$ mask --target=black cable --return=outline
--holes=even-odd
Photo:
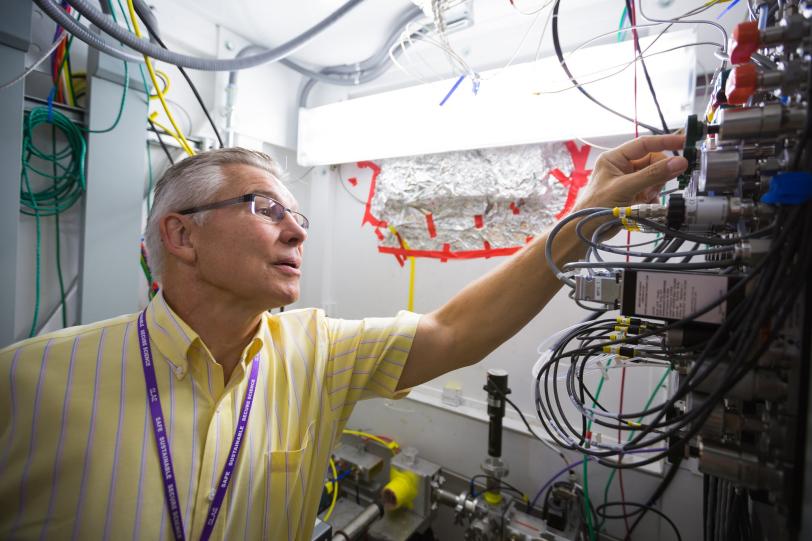
[[[211,126],[218,141],[220,148],[224,148],[225,146],[218,129],[195,85],[182,66],[176,65],[176,66],[188,84]],[[168,50],[169,49],[145,17],[139,17],[149,33],[161,47]]]
[[[553,7],[552,18],[552,29],[551,27],[553,45],[560,65],[571,82],[586,98],[605,110],[619,117],[643,127],[655,134],[663,134],[664,132],[660,129],[645,123],[640,122],[609,107],[596,99],[583,88],[574,77],[569,68],[564,58],[561,46],[558,25],[560,0],[556,0]]]
[[[500,490],[504,490],[508,492],[511,492],[519,496],[522,500],[526,500],[526,494],[522,491],[504,480],[500,479],[484,474],[477,474],[472,476],[469,482],[469,495],[473,497],[474,496],[473,489],[476,480],[481,478],[494,480],[498,483]]]
[[[536,405],[544,428],[550,433],[549,427],[547,426],[544,418],[545,414],[543,411],[547,409],[540,397],[539,386],[541,376],[548,371],[551,363],[546,365],[542,371],[540,371],[537,381],[536,394]],[[684,425],[699,417],[701,421],[695,426],[701,426],[702,416],[703,412],[700,409],[699,411],[688,416],[684,416],[686,420],[680,425]],[[769,284],[782,283],[781,281],[777,282],[769,279],[770,276],[761,278],[759,285],[762,286]],[[672,328],[680,326],[685,323],[683,321],[679,321],[670,324],[654,332],[661,332],[668,328]],[[726,378],[729,382],[721,392],[726,392],[737,380],[736,376],[735,378]],[[595,456],[607,456],[612,453],[611,451],[598,453],[596,452],[589,452],[581,449],[582,452],[586,452]],[[632,446],[632,448],[639,448],[652,443],[662,440],[662,437],[656,437],[654,442],[651,441],[639,444],[636,447]],[[739,338],[738,341],[733,341],[734,344],[747,344],[748,340],[743,340],[748,336],[745,334]],[[642,431],[639,437],[635,438],[634,443],[639,443],[643,436],[651,432],[650,428],[649,430]],[[757,272],[764,267],[760,264],[752,274],[748,277],[748,281],[760,272]],[[553,438],[561,445],[567,448],[573,449],[574,445],[569,445],[565,442],[561,442],[558,438]],[[648,460],[642,461],[645,463],[649,463],[660,459],[661,457],[658,456]],[[787,254],[792,253],[797,250],[797,247],[793,247],[786,251]],[[785,237],[787,232],[793,228],[789,227],[778,237]],[[780,246],[784,244],[781,238],[777,238],[778,242],[775,243],[776,246]],[[804,265],[796,265],[801,272],[806,268],[806,264]],[[759,306],[760,301],[756,300],[750,305],[755,306]],[[747,349],[743,347],[742,351],[742,355],[746,357]],[[680,391],[686,392],[687,386],[682,386]],[[745,330],[749,328],[752,332],[752,326],[744,326]],[[713,405],[714,400],[709,400],[707,404]],[[783,283],[798,283],[796,282],[788,281],[783,281]],[[594,350],[595,348],[586,348],[588,354],[590,349]],[[565,342],[571,337],[564,337]],[[709,351],[710,343],[705,352]],[[697,363],[697,369],[702,363]],[[696,371],[695,369],[692,373],[692,378]],[[745,372],[741,372],[738,377],[740,377]],[[549,402],[549,392],[546,396]],[[656,426],[656,423],[651,423],[651,426]],[[646,334],[651,335],[653,332],[647,332]],[[771,298],[769,294],[765,298]],[[697,317],[696,313],[691,317]],[[704,413],[709,413],[710,409],[709,409]],[[770,255],[771,256],[773,255],[774,249]],[[568,356],[572,356],[572,353],[569,353]],[[772,268],[777,268],[774,264]],[[732,294],[732,290],[727,293]],[[707,375],[707,371],[702,375]],[[564,418],[565,424],[568,424],[565,419]],[[797,216],[797,210],[794,214]],[[753,309],[748,312],[752,313]],[[737,320],[731,319],[732,322]],[[768,259],[774,260],[772,257]],[[769,309],[765,312],[769,313]],[[637,463],[638,467],[641,463]],[[550,409],[553,406],[549,405]],[[615,465],[612,467],[619,467]],[[673,399],[679,398],[678,396]],[[787,265],[790,262],[786,262]],[[718,397],[714,397],[715,400]],[[604,461],[600,462],[604,464]],[[729,325],[730,321],[727,322]],[[608,465],[612,464],[605,464]]]
[[[627,534],[627,539],[630,539],[632,533],[639,524],[647,511],[654,509],[652,506],[658,501],[669,487],[676,476],[683,458],[683,454],[679,454],[675,460],[671,464],[667,473],[660,482],[652,495],[648,500],[645,507],[640,514],[631,525]]]
[[[162,138],[161,133],[155,125],[153,121],[148,117],[147,120],[154,133],[157,135],[158,141],[169,161],[174,166],[175,162],[169,150],[164,142]]]
[[[634,9],[633,0],[626,0],[626,7],[627,15],[632,26],[632,31],[634,46],[641,64],[648,87],[659,117],[664,133],[671,133],[665,119],[656,93],[643,56],[639,43],[638,33],[636,27],[636,20],[633,21],[632,14],[635,13]]]
[[[626,502],[605,502],[597,507],[596,512],[598,515],[606,519],[620,519],[628,517],[630,514],[610,515],[605,512],[605,509],[609,507],[617,507],[626,506],[637,507],[642,510],[650,511],[656,514],[665,520],[672,529],[676,537],[677,541],[682,541],[682,537],[678,528],[671,518],[661,511],[651,506],[634,502]],[[638,510],[639,516],[643,515]],[[629,539],[628,534],[626,539]]]

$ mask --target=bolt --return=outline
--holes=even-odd
[[[224,45],[226,49],[230,51],[234,50],[235,46],[233,42],[230,40],[226,40]]]

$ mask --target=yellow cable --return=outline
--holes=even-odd
[[[394,454],[396,454],[400,447],[398,443],[393,440],[388,442],[382,438],[373,434],[365,432],[347,429],[343,429],[343,433],[348,435],[352,435],[369,439],[374,441],[386,447]]]
[[[416,272],[416,261],[415,257],[409,256],[408,258],[410,266],[409,286],[408,293],[407,310],[414,311],[415,276]],[[407,242],[397,231],[392,225],[388,225],[389,230],[398,238],[406,250],[411,250]]]
[[[76,105],[75,97],[71,91],[71,85],[70,76],[67,65],[67,62],[64,62],[62,68],[62,82],[64,86],[65,95],[67,99],[69,105],[74,106]]]
[[[170,78],[166,73],[161,70],[156,70],[156,73],[164,83],[164,87],[160,90],[162,94],[167,94],[170,88]],[[159,95],[157,94],[149,94],[149,100],[159,99]]]
[[[158,83],[156,74],[149,57],[143,54],[145,60],[146,66],[158,97],[168,118],[176,133],[176,138],[188,155],[193,156],[195,153],[189,144],[184,135],[178,126],[164,97],[163,93]],[[140,27],[138,23],[138,19],[134,9],[133,0],[127,0],[128,8],[133,25],[133,29],[137,37],[141,37]]]
[[[165,126],[155,119],[158,113],[154,111],[150,116],[150,118],[156,126],[165,132],[178,142],[179,146],[183,147],[183,142],[180,138],[177,133]]]
[[[338,489],[338,476],[336,467],[333,459],[331,456],[329,463],[331,470],[333,478],[333,483],[332,498],[331,503],[326,512],[322,520],[326,522],[328,521],[334,510],[337,500],[339,490]]]

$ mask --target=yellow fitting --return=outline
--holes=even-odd
[[[632,231],[640,231],[639,225],[633,220],[629,219],[625,217],[621,217],[621,223],[627,230]]]
[[[500,504],[502,500],[502,495],[497,492],[486,491],[483,496],[484,500],[489,504],[494,506]]]
[[[419,476],[412,472],[408,471],[401,471],[395,467],[391,467],[390,472],[390,482],[386,484],[383,490],[383,495],[384,505],[387,510],[394,510],[404,506],[411,509],[418,492],[419,480]]]
[[[616,319],[617,323],[624,325],[630,325],[631,323],[631,318],[622,316],[618,316]]]
[[[624,333],[628,330],[628,326],[624,325],[616,325],[618,326],[614,326],[614,330],[617,331],[624,332]]]

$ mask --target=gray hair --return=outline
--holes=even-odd
[[[282,171],[274,160],[264,153],[237,147],[206,151],[187,158],[170,167],[158,181],[155,187],[153,205],[147,221],[144,237],[150,270],[157,280],[164,269],[165,257],[160,230],[160,220],[169,213],[212,202],[211,200],[229,181],[223,170],[224,165],[247,165],[266,171],[277,179],[281,179]],[[205,219],[206,211],[192,216],[199,224]]]

